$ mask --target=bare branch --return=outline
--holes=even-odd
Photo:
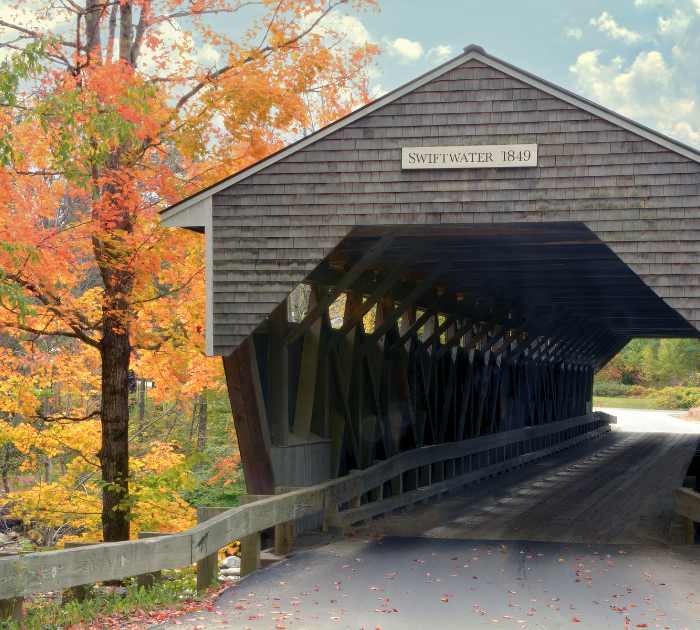
[[[308,27],[296,36],[284,42],[277,46],[268,46],[258,49],[258,55],[251,55],[241,61],[243,65],[250,63],[256,59],[259,55],[264,57],[277,50],[283,49],[293,45],[313,31],[321,22],[326,17],[338,6],[345,4],[350,0],[336,0],[336,2],[329,2],[327,8],[323,10],[319,17]],[[187,93],[181,97],[174,109],[175,112],[179,112],[189,100],[205,87],[213,82],[231,70],[234,66],[228,65],[215,72],[207,75],[206,80],[199,83],[195,86]]]
[[[39,412],[37,415],[37,417],[46,422],[63,422],[61,421],[80,422],[87,421],[96,417],[99,417],[101,412],[97,410],[83,417],[63,416],[47,416]]]
[[[58,331],[51,331],[41,330],[22,324],[17,324],[16,326],[19,330],[39,336],[60,337],[75,338],[99,350],[101,347],[101,343],[84,334],[78,329]]]
[[[23,27],[6,22],[0,18],[0,26],[4,26],[33,37],[36,38],[40,38],[44,36],[39,32],[24,28]]]

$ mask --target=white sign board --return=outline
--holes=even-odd
[[[537,166],[537,144],[524,144],[522,145],[493,145],[471,146],[433,147],[422,148],[416,147],[402,148],[402,170],[431,169],[505,168],[532,167]]]

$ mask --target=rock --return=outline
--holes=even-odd
[[[4,532],[6,533],[12,531],[16,532],[21,533],[23,525],[23,520],[19,518],[9,517],[0,515],[0,532]]]
[[[115,587],[112,592],[113,595],[121,599],[126,599],[128,595],[128,588],[124,587]]]
[[[13,539],[9,536],[5,534],[1,533],[0,534],[0,544],[7,544],[13,542]]]
[[[220,575],[225,576],[240,576],[240,567],[235,567],[237,568],[223,569],[220,571]]]
[[[240,558],[236,556],[228,556],[221,562],[220,567],[222,569],[228,569],[238,567],[240,567]]]

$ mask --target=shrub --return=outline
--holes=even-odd
[[[602,382],[596,381],[594,384],[594,388],[593,392],[595,396],[610,397],[641,397],[646,395],[647,391],[644,387],[637,385],[628,385],[615,381],[611,380]]]
[[[653,396],[657,401],[661,408],[672,409],[680,409],[684,410],[696,407],[700,407],[700,388],[695,387],[691,388],[681,387],[668,387],[654,393]]]
[[[689,409],[689,417],[696,420],[700,420],[700,407],[694,407]]]

